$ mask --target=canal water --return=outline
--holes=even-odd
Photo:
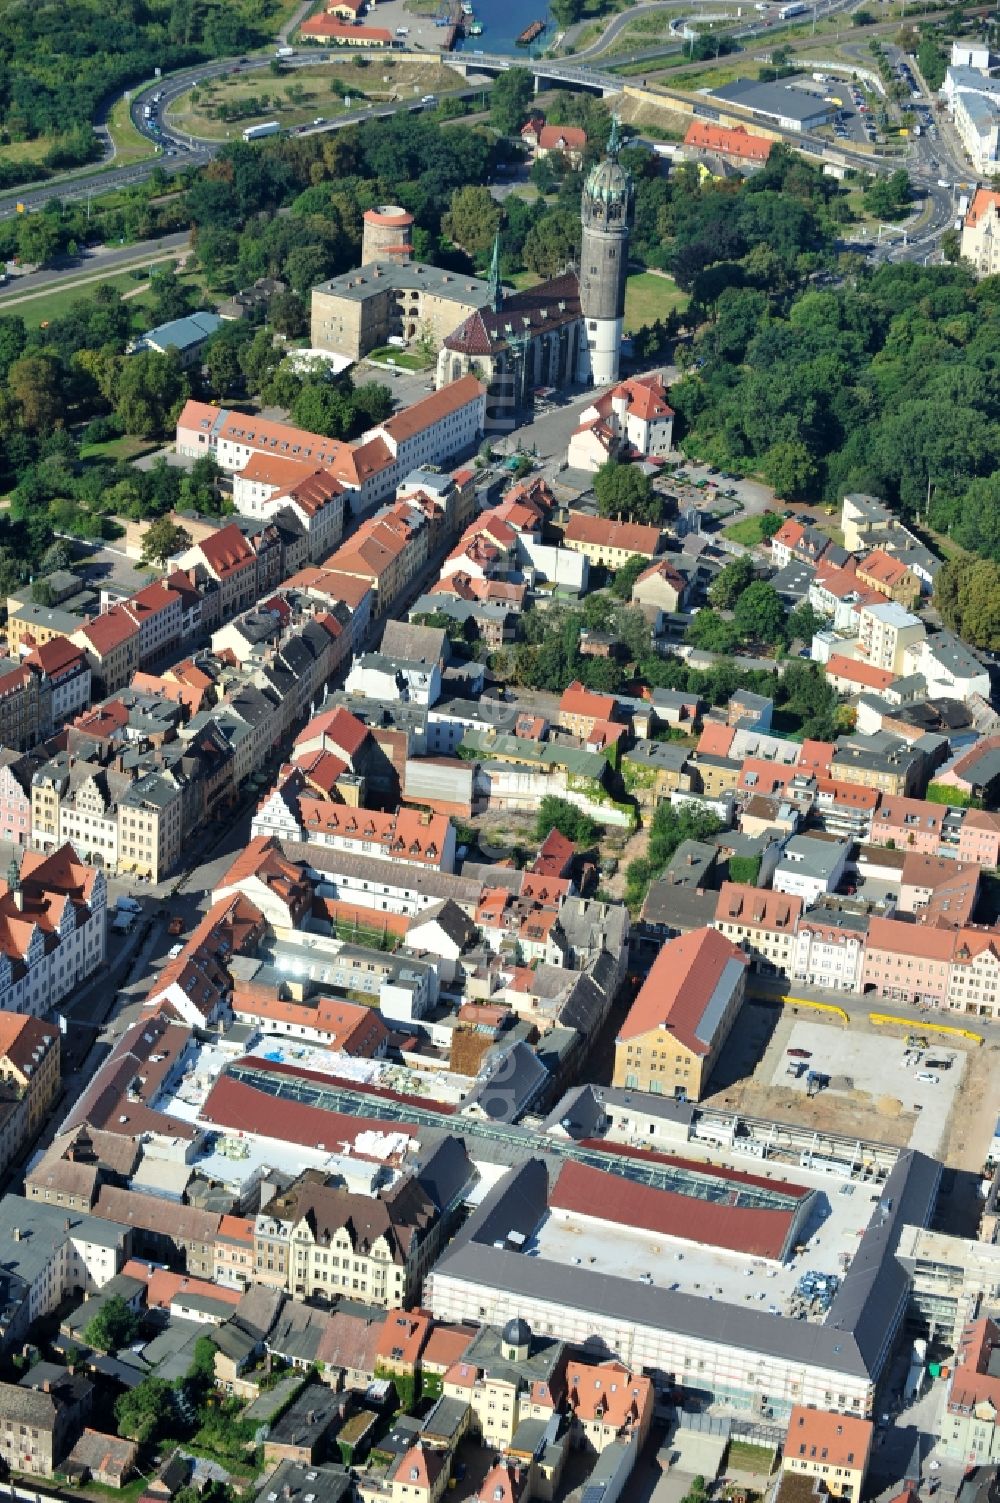
[[[476,20],[483,25],[482,36],[470,36],[459,44],[459,50],[470,52],[478,48],[488,52],[527,55],[528,49],[516,46],[516,37],[536,18],[549,22],[548,0],[472,0]],[[532,51],[537,55],[551,42],[558,28],[550,24],[548,30],[539,37],[533,45]]]

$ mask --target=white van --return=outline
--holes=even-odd
[[[940,1081],[940,1076],[933,1072],[924,1070],[917,1073],[915,1078],[920,1081],[932,1085],[937,1085]]]

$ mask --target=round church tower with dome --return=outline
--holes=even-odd
[[[634,204],[634,187],[630,176],[619,160],[620,142],[617,118],[613,118],[605,157],[588,172],[582,196],[582,240],[579,282],[583,333],[578,352],[577,380],[603,386],[617,381],[619,374],[629,240]]]

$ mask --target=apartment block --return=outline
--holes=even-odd
[[[782,1471],[816,1479],[822,1491],[835,1498],[856,1503],[860,1498],[873,1442],[874,1426],[870,1420],[795,1405],[790,1416],[782,1460]]]
[[[563,547],[570,551],[583,554],[592,565],[614,569],[620,567],[636,556],[652,559],[663,550],[664,536],[660,529],[653,526],[624,522],[573,512],[563,534]]]
[[[874,667],[897,673],[903,670],[904,652],[910,647],[924,638],[925,632],[922,621],[893,600],[876,604],[864,604],[857,610],[859,640],[867,662]]]
[[[52,730],[52,686],[46,674],[25,662],[19,663],[7,658],[0,658],[0,744],[18,751],[24,751],[36,745],[50,735]]]
[[[60,1082],[60,1034],[55,1024],[47,1024],[34,1017],[0,1011],[0,1172],[4,1170],[35,1137],[58,1090]]]
[[[440,1212],[417,1178],[409,1176],[373,1198],[328,1185],[309,1171],[290,1188],[270,1201],[256,1218],[254,1234],[254,1281],[302,1297],[340,1295],[387,1309],[402,1308],[413,1300],[440,1244],[442,1229]]]
[[[796,896],[759,889],[747,884],[724,882],[719,893],[713,926],[748,956],[752,969],[763,975],[790,977],[794,966],[797,928],[803,913],[802,899]]]
[[[21,858],[19,871],[13,862],[0,901],[0,1006],[4,1011],[39,1016],[48,1012],[104,962],[106,943],[106,884],[102,871],[81,862],[68,844],[46,856],[26,850]]]
[[[140,627],[120,604],[104,612],[72,633],[71,640],[82,649],[91,668],[95,692],[100,697],[112,694],[129,683],[140,665]]]
[[[87,708],[91,702],[92,674],[85,652],[67,638],[59,637],[32,649],[23,659],[23,666],[46,676],[51,690],[51,727],[56,728]]]

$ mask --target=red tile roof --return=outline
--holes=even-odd
[[[975,228],[981,218],[991,215],[995,218],[1000,218],[1000,193],[986,188],[978,188],[968,209],[964,222],[966,227]]]
[[[344,494],[344,487],[329,471],[318,469],[295,480],[273,495],[271,501],[291,500],[301,507],[309,517],[313,517]]]
[[[730,997],[743,985],[747,958],[740,949],[716,930],[705,927],[673,939],[662,947],[648,975],[618,1032],[618,1042],[640,1038],[650,1033],[661,1033],[664,1044],[674,1039],[690,1052],[703,1057],[711,1052],[715,1038],[703,1030],[703,1020],[713,998],[721,992],[727,1006]]]
[[[522,128],[521,135],[536,134],[538,146],[544,150],[563,150],[576,152],[584,149],[587,142],[586,132],[583,128],[568,126],[543,125],[539,128],[535,122],[529,121]]]
[[[895,676],[892,672],[879,669],[865,662],[848,658],[842,654],[832,653],[825,666],[825,672],[827,676],[856,682],[863,687],[878,691],[882,690],[892,683]]]
[[[666,398],[666,389],[659,374],[629,378],[603,394],[594,405],[601,417],[607,419],[614,409],[615,400],[625,399],[629,413],[643,421],[650,421],[675,415]]]
[[[485,394],[485,387],[474,375],[466,375],[415,403],[395,413],[378,426],[398,443],[415,436],[481,397]]]
[[[642,1229],[668,1237],[736,1251],[746,1255],[778,1259],[782,1254],[797,1214],[790,1209],[757,1209],[720,1202],[703,1201],[677,1192],[653,1188],[571,1160],[563,1165],[549,1198],[550,1207],[618,1225]]]
[[[20,1074],[30,1077],[43,1057],[59,1037],[58,1029],[53,1025],[44,1023],[36,1018],[0,1010],[0,1058],[8,1059]]]
[[[229,524],[201,542],[198,547],[207,566],[220,580],[249,567],[256,567],[253,551],[240,529],[234,524]]]
[[[326,15],[320,15],[303,22],[299,29],[302,36],[319,40],[328,40],[340,41],[352,38],[376,41],[382,45],[391,45],[392,33],[386,29],[358,25]]]
[[[559,704],[560,712],[567,715],[586,717],[604,721],[610,720],[615,712],[615,697],[595,693],[587,689],[578,681],[574,679],[563,692]]]
[[[564,534],[564,542],[626,550],[630,554],[651,557],[658,553],[662,535],[660,529],[653,526],[622,522],[573,512]]]
[[[81,634],[85,636],[98,656],[103,657],[128,640],[138,636],[139,627],[121,606],[115,605],[80,628]]]
[[[948,1411],[952,1413],[967,1413],[983,1402],[988,1402],[1000,1413],[1000,1376],[991,1375],[989,1371],[990,1358],[1000,1345],[1000,1328],[988,1317],[969,1323],[963,1332],[956,1354],[956,1362],[948,1398]]]
[[[652,1379],[634,1373],[617,1361],[593,1365],[571,1360],[566,1375],[569,1405],[576,1419],[588,1423],[599,1422],[607,1427],[618,1431],[630,1426],[638,1427],[646,1413],[651,1411],[654,1399]]]
[[[82,648],[66,637],[57,637],[40,646],[36,646],[22,661],[27,665],[37,666],[51,678],[58,680],[70,673],[86,668],[86,658]]]
[[[311,719],[295,739],[294,746],[305,745],[317,740],[331,743],[335,749],[342,752],[350,760],[358,753],[368,736],[368,727],[344,707],[339,706],[331,711],[322,712]]]
[[[748,131],[742,126],[728,128],[701,121],[693,121],[689,127],[684,140],[686,146],[732,156],[746,161],[767,162],[773,142]]]
[[[735,923],[750,928],[768,929],[772,932],[794,934],[803,909],[802,899],[797,896],[756,888],[748,884],[724,882],[720,890],[715,913],[715,923]]]
[[[407,1312],[397,1309],[388,1311],[380,1333],[376,1349],[377,1357],[386,1362],[398,1362],[411,1366],[417,1364],[432,1328],[432,1317],[427,1313],[420,1311]]]
[[[881,549],[875,549],[858,563],[858,572],[891,589],[902,583],[910,572],[906,564]]]
[[[865,1470],[872,1443],[873,1427],[871,1420],[809,1408],[797,1405],[793,1408],[789,1419],[784,1451],[784,1463],[803,1458],[835,1466]]]
[[[278,1099],[245,1083],[224,1075],[217,1080],[204,1105],[201,1115],[204,1121],[245,1132],[332,1151],[353,1143],[360,1134],[367,1132],[383,1133],[387,1130],[385,1121],[375,1117],[371,1119],[331,1112],[286,1098]],[[416,1138],[419,1129],[403,1121],[392,1121],[391,1131]]]
[[[954,931],[929,927],[887,918],[872,917],[869,922],[867,948],[868,955],[878,952],[936,961],[950,961],[954,956],[959,938]]]
[[[728,757],[736,732],[736,728],[719,722],[707,721],[704,725],[696,749],[699,754]]]

